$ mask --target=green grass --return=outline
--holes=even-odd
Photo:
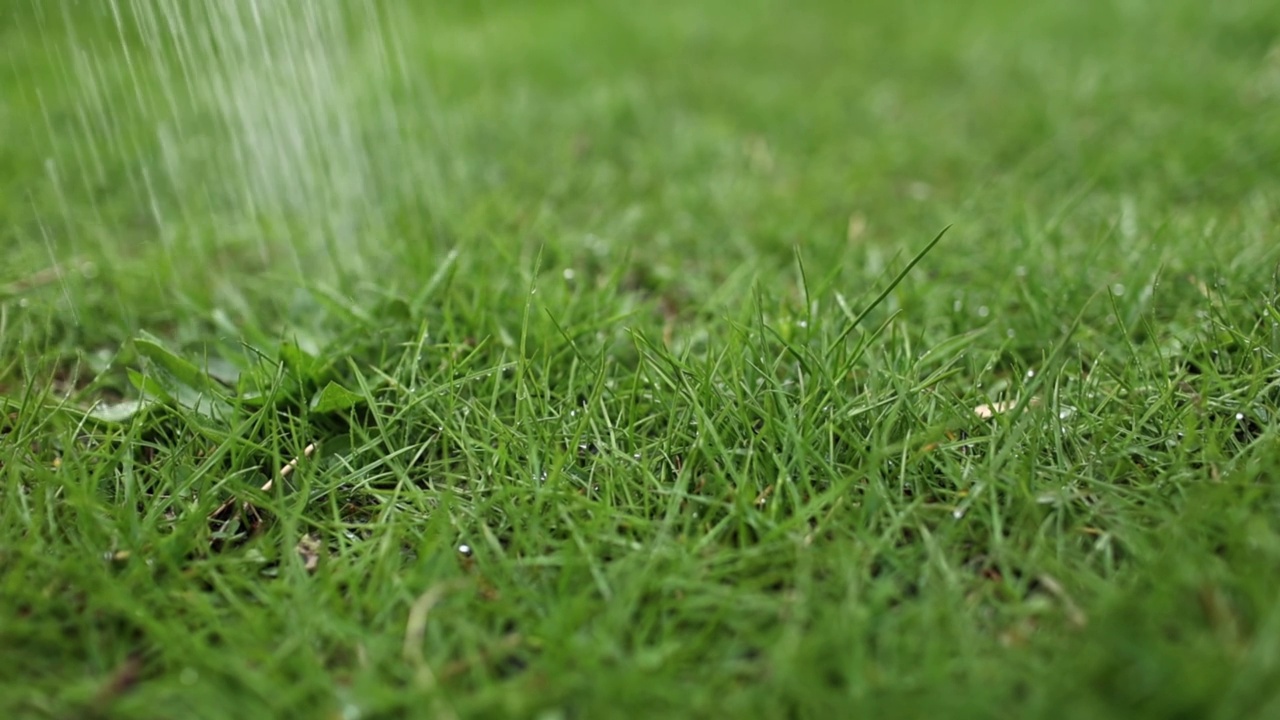
[[[1269,1],[912,2],[764,1],[386,3],[370,14],[351,3],[348,36],[319,43],[336,76],[324,87],[289,85],[282,68],[151,41],[125,10],[123,40],[105,5],[11,2],[0,10],[0,396],[0,713],[7,717],[857,717],[1263,718],[1280,716],[1280,59],[1280,14]],[[246,132],[206,90],[230,78],[256,121],[315,123],[297,155],[270,155],[291,137],[265,125],[249,157]],[[196,80],[167,76],[185,56]]]

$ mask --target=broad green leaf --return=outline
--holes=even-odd
[[[310,404],[310,408],[313,412],[320,413],[334,412],[348,409],[364,403],[364,397],[332,381],[314,396]]]
[[[217,381],[227,387],[235,387],[243,370],[234,363],[226,359],[218,357],[209,357],[206,364],[206,376]]]
[[[171,406],[181,407],[211,419],[220,421],[230,416],[232,408],[223,398],[207,391],[202,391],[177,383],[167,386],[154,377],[129,368],[127,371],[130,382],[143,394]]]
[[[210,388],[212,384],[208,375],[193,363],[180,357],[153,340],[140,338],[134,340],[134,345],[143,356],[170,375],[178,382],[190,388],[203,390]]]
[[[413,316],[412,308],[406,300],[397,297],[393,297],[380,302],[375,309],[375,313],[378,318],[384,321],[397,320],[410,320]]]
[[[272,397],[267,393],[258,391],[250,391],[248,392],[243,392],[237,395],[236,400],[243,405],[254,408],[259,408],[265,406]]]
[[[163,386],[153,378],[131,368],[126,370],[129,380],[137,390],[158,400],[170,404],[177,404],[174,396]]]
[[[219,421],[225,420],[231,416],[233,407],[221,398],[213,394],[179,387],[178,401],[183,407],[208,418]]]
[[[303,349],[296,340],[290,339],[281,343],[279,351],[279,359],[290,372],[305,383],[318,383],[323,380],[327,369],[326,364],[313,354]]]
[[[92,419],[111,424],[121,424],[125,423],[147,408],[151,403],[143,399],[137,399],[111,404],[96,404],[84,414]]]
[[[344,458],[352,454],[355,449],[353,440],[350,434],[343,434],[324,438],[320,444],[320,457],[329,464],[335,460]]]

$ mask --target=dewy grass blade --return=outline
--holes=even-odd
[[[845,328],[830,345],[828,351],[828,355],[842,344],[848,337],[873,310],[880,305],[907,276],[911,271],[943,238],[951,226],[949,225],[941,230],[921,251],[917,253],[872,302],[867,305]]]

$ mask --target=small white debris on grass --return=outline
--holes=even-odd
[[[1009,411],[1015,408],[1018,404],[1018,400],[1008,400],[987,404],[983,404],[974,408],[974,412],[980,419],[989,419],[995,416]],[[1034,407],[1040,405],[1041,401],[1039,397],[1034,397],[1029,401],[1029,406]]]

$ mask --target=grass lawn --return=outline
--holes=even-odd
[[[10,718],[761,717],[1278,718],[1280,709],[1280,11],[1272,0],[950,1],[730,0],[261,3],[256,20],[246,0],[10,1],[0,8],[0,704]]]

